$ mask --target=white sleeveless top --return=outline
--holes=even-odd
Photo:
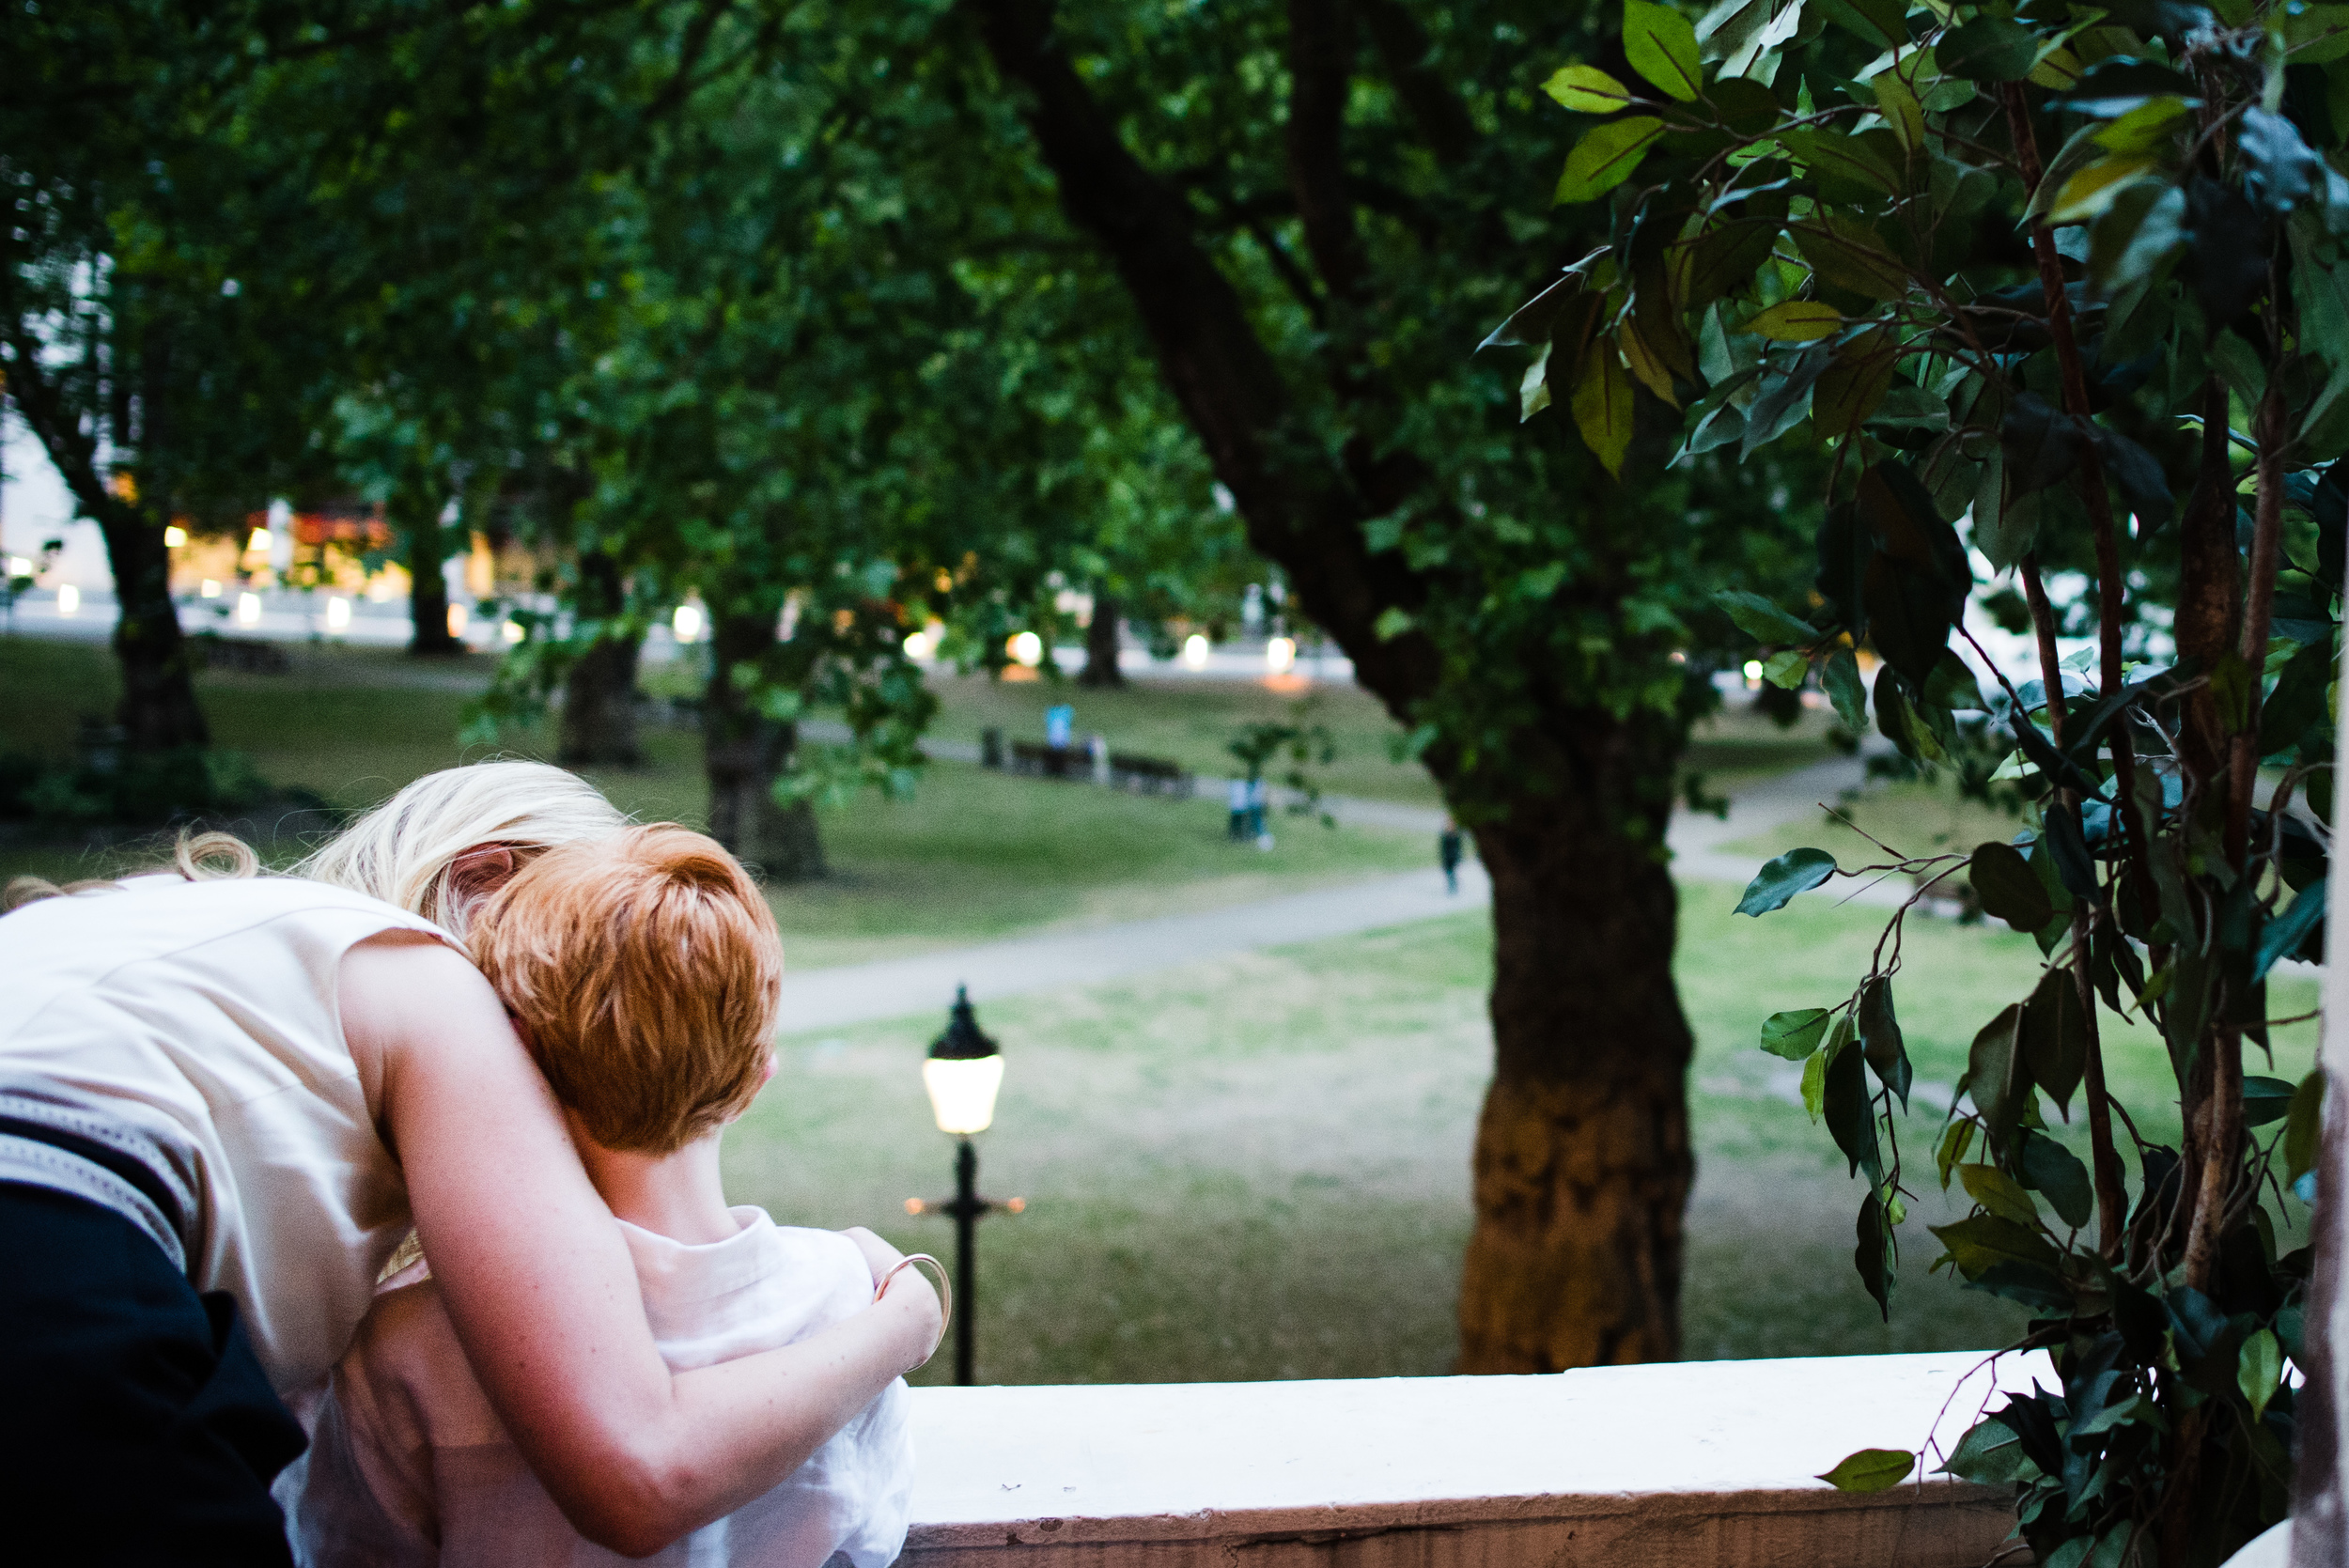
[[[336,993],[339,963],[350,946],[392,928],[446,938],[428,923],[368,897],[290,877],[196,882],[149,876],[113,890],[48,898],[0,918],[0,1113],[99,1141],[157,1171],[187,1221],[178,1234],[132,1186],[34,1139],[0,1138],[0,1179],[50,1187],[101,1203],[143,1223],[200,1291],[226,1290],[237,1299],[259,1360],[279,1393],[294,1400],[319,1389],[367,1310],[380,1270],[411,1224],[403,1175],[381,1138],[341,1026]]]

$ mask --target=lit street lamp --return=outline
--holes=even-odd
[[[961,1308],[955,1320],[957,1384],[966,1386],[973,1383],[973,1325],[975,1320],[974,1229],[978,1218],[998,1208],[1016,1215],[1025,1209],[1023,1198],[999,1202],[979,1197],[976,1188],[977,1159],[972,1137],[990,1126],[1004,1065],[997,1043],[979,1030],[965,986],[959,986],[946,1031],[931,1045],[922,1070],[939,1129],[957,1139],[957,1196],[944,1202],[905,1201],[909,1215],[939,1212],[951,1215],[957,1221],[957,1244],[955,1294]]]

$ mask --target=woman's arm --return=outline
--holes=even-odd
[[[941,1329],[938,1301],[927,1286],[906,1290],[907,1270],[876,1305],[820,1336],[719,1366],[673,1375],[655,1348],[626,1244],[581,1168],[551,1094],[479,972],[442,945],[381,939],[352,948],[341,966],[341,1013],[356,1058],[381,1071],[381,1111],[404,1168],[420,1237],[472,1367],[518,1445],[568,1518],[587,1538],[623,1554],[646,1555],[773,1487],[933,1345]]]

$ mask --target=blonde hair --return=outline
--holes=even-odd
[[[291,869],[293,874],[356,891],[422,916],[462,942],[479,899],[456,885],[457,863],[469,850],[506,846],[521,860],[556,846],[610,835],[627,825],[624,816],[591,785],[561,768],[527,761],[498,761],[445,769],[416,780],[373,809]]]
[[[174,846],[172,866],[185,881],[251,878],[259,873],[259,857],[248,844],[232,834],[216,831],[195,833],[181,829]],[[46,898],[120,889],[119,878],[84,878],[60,885],[46,878],[28,875],[11,878],[0,893],[0,914]],[[226,869],[216,868],[217,862],[226,862]]]
[[[608,1149],[669,1154],[741,1113],[764,1082],[779,1007],[783,958],[772,911],[745,869],[713,839],[675,825],[655,825],[552,849],[537,858],[475,911],[471,930],[476,963],[522,1027],[532,1051],[558,1101],[576,1113],[589,1137]]]

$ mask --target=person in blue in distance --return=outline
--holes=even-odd
[[[1073,743],[1074,706],[1066,703],[1054,705],[1047,709],[1045,716],[1047,744],[1056,749],[1066,749]]]

